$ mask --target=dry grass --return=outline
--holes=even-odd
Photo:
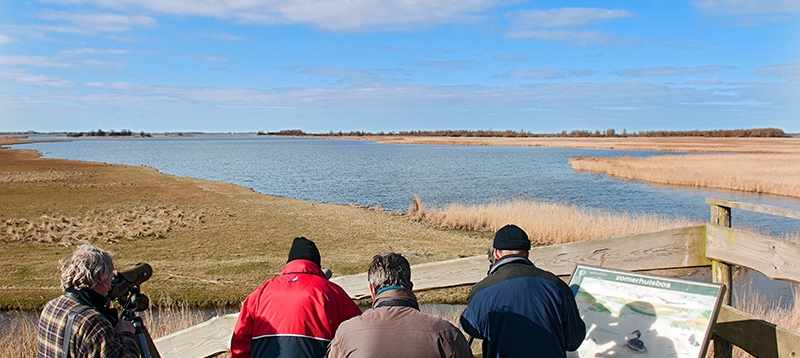
[[[151,168],[39,158],[35,151],[0,149],[0,178],[9,173],[35,178],[54,172],[73,173],[70,180],[33,180],[0,182],[0,227],[4,241],[0,242],[0,308],[35,310],[58,294],[58,263],[74,248],[63,245],[82,238],[114,253],[116,266],[122,269],[139,262],[149,262],[154,268],[154,277],[142,285],[142,290],[152,298],[155,305],[168,305],[174,301],[202,307],[237,306],[249,292],[265,280],[277,274],[285,263],[292,237],[305,236],[315,241],[322,252],[322,263],[337,275],[363,273],[374,253],[392,250],[403,253],[413,264],[443,260],[484,253],[488,235],[441,229],[427,223],[410,220],[407,216],[353,206],[316,203],[258,194],[250,189],[233,185],[165,175]]]
[[[775,302],[766,298],[756,290],[751,288],[740,292],[736,302],[737,309],[783,328],[800,334],[800,289],[794,288],[792,302],[787,309],[782,307],[780,302]],[[733,357],[738,358],[751,358],[754,357],[739,347],[733,346]],[[706,357],[713,358],[713,346],[712,344]]]
[[[0,345],[3,351],[2,356],[10,358],[25,358],[35,356],[37,351],[37,330],[38,318],[32,315],[28,312],[12,311],[0,313]]]
[[[34,356],[37,349],[37,318],[29,312],[15,311],[9,311],[2,314],[2,325],[0,325],[0,347],[4,347],[2,356],[10,358],[21,358]],[[150,309],[139,314],[153,339],[155,339],[185,329],[210,319],[200,311],[191,308],[185,304],[179,304],[162,308],[156,311]]]
[[[765,193],[796,197],[800,197],[800,155],[796,154],[692,154],[688,155],[668,155],[645,158],[621,157],[614,158],[574,157],[569,160],[574,170],[579,170],[605,173],[617,177],[666,184],[716,188],[758,193]]]
[[[423,213],[416,213],[423,221],[449,229],[485,232],[494,232],[501,227],[510,223],[516,224],[526,231],[534,245],[551,245],[626,234],[630,234],[696,225],[700,223],[680,218],[667,218],[655,215],[607,212],[599,210],[582,208],[578,206],[558,203],[549,203],[520,199],[515,199],[510,201],[480,205],[467,206],[459,204],[453,204],[441,209],[431,209]],[[420,203],[414,206],[424,208],[424,204]]]

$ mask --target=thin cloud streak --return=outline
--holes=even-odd
[[[549,28],[576,27],[582,27],[618,19],[636,17],[635,13],[626,10],[612,9],[586,8],[559,8],[561,9],[539,10],[527,10],[516,12],[514,21],[516,26]]]
[[[308,24],[319,28],[337,31],[363,31],[367,29],[407,29],[447,23],[472,23],[478,21],[484,12],[503,4],[498,0],[470,0],[458,1],[436,0],[335,0],[322,2],[311,0],[270,0],[262,1],[240,0],[199,1],[169,0],[87,0],[79,2],[94,4],[99,7],[117,10],[141,8],[157,13],[184,16],[200,16],[271,25],[280,24]],[[49,2],[63,5],[75,4],[74,0],[55,0]]]
[[[735,66],[721,65],[711,65],[707,66],[700,66],[678,67],[663,66],[643,68],[634,68],[609,72],[613,74],[625,77],[654,77],[675,76],[695,74],[713,73],[736,68]]]

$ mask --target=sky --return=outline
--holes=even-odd
[[[153,132],[248,132],[299,129],[311,133],[347,131],[386,132],[458,129],[508,130],[547,133],[578,130],[623,131],[744,129],[774,127],[790,133],[800,133],[800,0],[643,0],[572,1],[465,0],[0,0],[0,132],[122,130]]]

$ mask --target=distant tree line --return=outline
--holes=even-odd
[[[73,132],[67,133],[67,137],[85,137],[83,136],[92,137],[107,137],[105,136],[114,137],[130,137],[134,136],[133,132],[127,129],[124,129],[118,132],[114,130],[108,132],[98,129],[97,131],[83,132]],[[151,134],[141,131],[137,136],[144,137],[151,137]]]
[[[569,137],[577,138],[598,137],[791,137],[782,130],[775,128],[738,129],[727,130],[655,131],[629,132],[624,129],[619,133],[612,128],[603,131],[597,130],[584,130],[562,131],[561,133],[545,134],[534,133],[522,130],[518,131],[508,130],[501,131],[489,130],[453,130],[417,131],[381,132],[375,133],[360,131],[340,132],[331,132],[324,134],[308,134],[300,130],[286,130],[268,133],[274,135],[284,135],[301,136],[305,135],[322,136],[415,136],[422,137],[426,136],[447,137]]]
[[[292,136],[303,136],[307,135],[305,132],[299,129],[288,129],[286,130],[281,130],[277,132],[267,132],[259,131],[255,134],[260,135],[271,135]]]

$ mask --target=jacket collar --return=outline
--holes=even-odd
[[[380,306],[406,306],[419,309],[417,299],[412,291],[404,288],[400,289],[392,289],[381,292],[375,299],[372,306],[373,309],[377,308]],[[396,304],[396,301],[403,301],[403,304]]]
[[[70,287],[66,289],[66,294],[70,296],[85,305],[96,308],[99,310],[106,307],[110,300],[105,296],[103,296],[91,289],[86,289],[80,290]]]
[[[92,289],[84,289],[80,290],[70,287],[65,290],[65,295],[73,300],[77,301],[79,304],[93,308],[99,312],[110,322],[112,326],[116,326],[119,319],[117,316],[117,310],[108,307],[110,300],[107,296],[101,295]]]
[[[491,274],[495,272],[502,266],[513,263],[518,263],[533,266],[535,265],[527,258],[519,256],[505,256],[497,261],[495,264],[490,267],[488,274]]]
[[[324,273],[318,265],[311,261],[303,259],[296,259],[287,263],[282,270],[281,275],[297,273],[302,273],[315,275],[323,277],[326,277]]]

